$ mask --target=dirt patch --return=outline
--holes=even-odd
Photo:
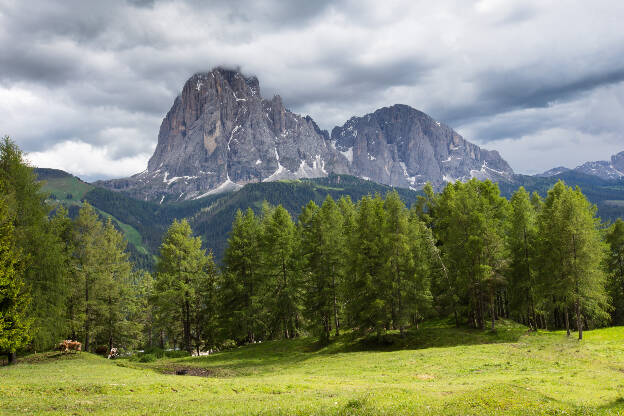
[[[169,367],[164,370],[164,373],[182,376],[212,377],[218,377],[221,375],[219,371],[215,371],[214,369],[195,367],[185,366],[175,366],[173,367]]]
[[[421,380],[432,380],[436,377],[430,374],[420,374],[415,377]]]

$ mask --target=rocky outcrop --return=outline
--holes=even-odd
[[[560,166],[548,170],[540,174],[537,174],[533,176],[540,177],[552,177],[570,171],[571,169],[561,166]]]
[[[99,182],[101,186],[127,192],[138,198],[163,202],[197,198],[214,193],[237,189],[245,183],[325,176],[329,173],[350,174],[388,185],[418,189],[430,180],[438,189],[446,182],[473,178],[499,180],[509,180],[514,173],[497,152],[484,150],[466,141],[454,131],[423,113],[405,105],[396,105],[365,116],[350,119],[345,125],[333,129],[331,136],[319,127],[309,116],[303,117],[287,110],[278,95],[267,101],[261,97],[258,80],[230,69],[216,68],[212,72],[196,74],[188,80],[161,125],[156,149],[145,171],[131,177]]]
[[[572,169],[561,167],[551,169],[541,174],[534,175],[538,177],[549,177],[556,176],[562,173],[570,171],[574,171],[598,177],[605,180],[618,180],[624,178],[624,151],[612,156],[610,161],[599,161],[587,162]]]
[[[575,168],[574,170],[587,174],[597,176],[603,179],[610,180],[615,180],[624,178],[624,152],[621,152],[611,157],[611,161],[598,161],[585,163]]]
[[[512,179],[513,171],[497,152],[484,150],[473,144],[468,142],[448,126],[436,121],[424,113],[405,105],[394,105],[361,117],[353,117],[341,127],[334,127],[331,136],[331,144],[349,160],[350,172],[354,175],[393,186],[420,189],[427,182],[431,182],[438,189],[447,182],[464,181],[474,177],[480,179],[490,179],[496,181]]]

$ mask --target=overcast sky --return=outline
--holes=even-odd
[[[64,169],[87,180],[126,176],[143,170],[155,147],[160,123],[189,75],[218,65],[239,66],[244,73],[259,77],[263,97],[279,93],[288,109],[311,116],[327,130],[355,115],[362,115],[395,103],[408,104],[453,127],[468,140],[499,151],[517,173],[537,173],[558,165],[572,167],[589,160],[604,160],[624,149],[624,1],[619,0],[485,0],[403,1],[383,0],[320,1],[234,0],[202,1],[96,0],[0,0],[0,135],[10,135],[27,154],[34,165]]]

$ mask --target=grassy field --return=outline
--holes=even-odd
[[[503,325],[495,332],[451,328],[446,322],[433,322],[411,332],[404,340],[393,334],[382,345],[344,335],[327,347],[319,349],[311,339],[269,342],[240,348],[206,357],[162,360],[141,364],[125,359],[110,361],[86,353],[60,357],[52,353],[26,357],[17,366],[0,368],[0,413],[7,414],[207,414],[353,414],[451,414],[456,415],[525,414],[624,414],[624,327],[587,331],[582,343],[560,332],[545,332],[529,335],[524,328],[511,324]],[[190,375],[182,376],[171,374],[186,369]]]
[[[54,195],[58,201],[68,204],[72,203],[79,204],[81,200],[87,192],[93,189],[93,185],[80,181],[78,178],[71,176],[65,177],[54,177],[45,179],[42,187],[42,191]]]

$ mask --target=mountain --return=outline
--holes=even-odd
[[[497,181],[511,181],[514,172],[497,152],[484,150],[473,144],[468,142],[448,126],[436,121],[426,114],[405,105],[395,105],[390,107],[383,108],[362,117],[353,117],[341,127],[335,127],[332,131],[330,144],[348,158],[350,174],[393,186],[415,189],[421,189],[426,182],[430,182],[439,190],[446,182],[465,181],[473,177]]]
[[[559,166],[546,171],[540,174],[537,174],[533,176],[540,177],[552,177],[571,170],[571,169],[561,166]]]
[[[602,161],[588,162],[575,168],[577,171],[592,175],[597,176],[603,179],[619,179],[624,177],[624,152],[621,152],[611,157],[611,161]]]
[[[325,177],[329,174],[348,174],[392,186],[419,189],[429,180],[438,190],[446,182],[474,177],[499,181],[510,180],[514,172],[497,152],[484,150],[465,140],[449,127],[406,105],[396,105],[378,110],[362,117],[353,117],[342,126],[333,128],[331,136],[320,128],[311,117],[298,115],[286,109],[279,95],[269,100],[261,98],[258,78],[245,76],[239,72],[223,68],[215,68],[211,72],[195,74],[186,83],[161,125],[156,149],[145,171],[128,178],[102,181],[96,184],[113,190],[126,192],[136,198],[160,202],[187,200],[238,189],[245,184],[290,179]]]
[[[616,180],[624,178],[624,151],[612,156],[610,161],[601,161],[587,162],[576,167],[574,171],[598,177],[605,180]],[[556,176],[571,169],[563,167],[558,167],[534,176],[541,177],[545,177]]]

